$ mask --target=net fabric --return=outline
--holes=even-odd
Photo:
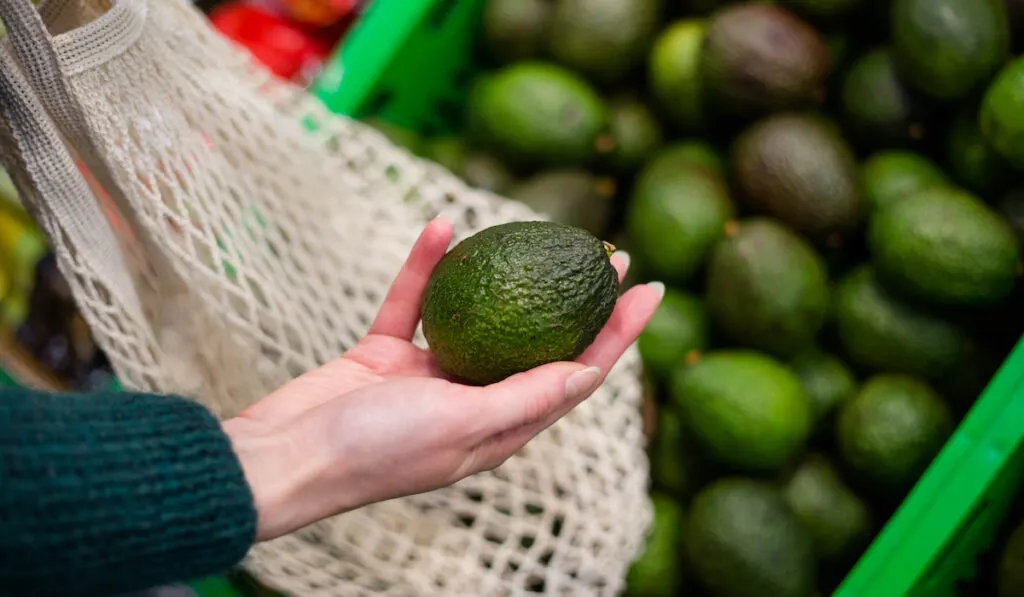
[[[198,10],[179,0],[53,0],[40,6],[69,92],[64,96],[42,89],[30,56],[16,55],[25,75],[10,70],[16,61],[9,39],[3,48],[4,92],[16,94],[24,109],[5,111],[3,161],[50,238],[84,315],[127,388],[192,395],[223,417],[235,414],[287,380],[338,355],[362,336],[422,225],[439,214],[454,222],[456,241],[492,224],[543,217],[524,206],[469,187],[441,167],[411,156],[370,127],[330,113],[302,90],[273,78],[247,55],[214,33]],[[615,595],[630,563],[640,550],[650,521],[637,353],[631,348],[593,396],[498,469],[431,493],[372,505],[253,548],[244,565],[267,585],[291,594],[311,597],[348,596]],[[94,247],[106,231],[85,204],[98,204],[120,217],[114,229],[119,255]],[[49,153],[32,152],[38,127],[48,128]],[[72,166],[71,155],[87,166],[88,178]],[[57,152],[60,139],[66,139],[68,153]],[[59,166],[60,181],[48,173]],[[14,29],[11,38],[31,35]]]

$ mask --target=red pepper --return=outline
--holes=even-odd
[[[223,4],[210,12],[210,19],[215,28],[228,38],[245,47],[272,72],[285,79],[293,80],[320,64],[327,58],[332,49],[329,44],[301,26],[259,7],[237,1]]]

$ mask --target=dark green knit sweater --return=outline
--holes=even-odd
[[[174,582],[187,581],[225,570],[243,558],[255,538],[256,518],[252,497],[238,461],[216,418],[199,404],[179,397],[125,393],[54,395],[24,390],[0,389],[0,595],[15,597],[105,597]]]

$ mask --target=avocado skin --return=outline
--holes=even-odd
[[[511,222],[487,228],[455,245],[438,263],[429,280],[422,304],[423,332],[441,370],[472,384],[488,384],[549,362],[575,359],[591,344],[610,317],[618,296],[618,279],[604,243],[581,228],[550,222]]]

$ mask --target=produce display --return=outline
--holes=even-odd
[[[581,227],[633,256],[625,286],[654,279],[668,284],[667,295],[638,343],[649,395],[651,485],[654,519],[646,550],[629,573],[627,594],[636,597],[682,595],[807,597],[832,593],[918,480],[1024,331],[1021,252],[1024,226],[1024,57],[1024,2],[1017,0],[483,0],[479,28],[479,69],[467,86],[464,109],[452,132],[436,134],[403,129],[373,113],[363,117],[407,150],[443,165],[472,185],[525,203],[557,222]]]

